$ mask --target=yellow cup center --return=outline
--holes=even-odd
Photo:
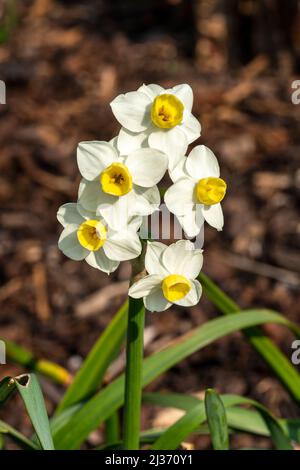
[[[91,251],[96,251],[100,249],[104,244],[106,240],[107,234],[107,229],[102,223],[97,220],[87,220],[81,224],[77,231],[77,235],[79,243],[85,248]]]
[[[102,172],[100,176],[100,181],[102,188],[105,193],[110,194],[116,196],[122,196],[128,194],[132,189],[132,177],[127,166],[121,163],[113,163]]]
[[[184,107],[182,103],[175,95],[171,94],[163,94],[157,96],[154,101],[152,105],[151,112],[151,117],[152,121],[157,127],[167,129],[172,128],[181,123],[183,116]]]
[[[187,295],[191,288],[191,283],[185,276],[173,274],[168,276],[163,280],[162,285],[162,289],[164,297],[170,302],[178,301],[183,298]]]
[[[223,200],[226,193],[227,186],[224,180],[220,178],[212,177],[200,179],[196,186],[196,192],[197,198],[199,202],[205,205],[213,205],[218,203]]]

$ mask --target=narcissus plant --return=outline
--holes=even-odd
[[[158,85],[142,85],[138,90],[117,96],[111,103],[112,112],[122,126],[118,135],[109,142],[99,141],[80,142],[77,151],[77,162],[82,178],[79,187],[77,203],[64,204],[59,210],[57,216],[64,229],[59,239],[58,246],[65,255],[74,260],[84,260],[93,267],[109,274],[117,269],[121,261],[132,260],[132,270],[129,292],[125,386],[124,425],[123,449],[137,449],[139,445],[144,319],[145,308],[153,312],[163,312],[174,304],[184,308],[196,305],[200,300],[202,288],[198,278],[203,262],[202,250],[188,240],[180,240],[168,246],[157,241],[151,241],[151,227],[146,243],[142,239],[140,228],[145,218],[159,209],[161,199],[158,185],[168,169],[173,185],[165,192],[165,201],[169,210],[175,214],[188,236],[197,236],[205,220],[220,231],[223,225],[223,215],[220,203],[226,193],[226,184],[220,177],[219,165],[213,153],[205,146],[198,146],[185,158],[188,146],[200,136],[201,126],[192,113],[193,93],[190,85],[184,84],[165,89]]]

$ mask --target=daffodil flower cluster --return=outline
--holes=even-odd
[[[117,269],[121,261],[130,260],[141,256],[142,246],[138,233],[144,218],[159,210],[161,199],[157,185],[168,171],[173,184],[167,189],[164,198],[167,207],[177,218],[188,238],[198,236],[205,221],[217,230],[221,230],[224,224],[221,202],[226,192],[226,183],[221,177],[218,162],[212,151],[204,145],[198,145],[186,156],[188,145],[200,137],[201,125],[192,113],[193,93],[190,85],[184,84],[168,89],[153,84],[142,86],[136,91],[117,96],[111,103],[112,112],[122,127],[118,135],[109,142],[99,141],[80,142],[77,151],[77,164],[82,177],[79,187],[77,203],[68,203],[59,208],[57,218],[64,228],[58,243],[60,250],[72,260],[84,260],[91,266],[109,274]],[[162,311],[175,304],[187,307],[197,304],[201,295],[201,285],[196,279],[201,269],[203,261],[202,250],[196,248],[190,240],[180,240],[168,246],[160,242],[148,241],[144,260],[146,274],[130,286],[129,295],[134,298],[143,298],[146,308],[151,311]]]

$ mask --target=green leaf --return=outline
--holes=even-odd
[[[81,403],[72,406],[64,410],[60,413],[55,415],[51,418],[50,423],[51,434],[53,435],[60,429],[65,426],[76,413],[82,408],[82,404]]]
[[[60,413],[65,409],[93,395],[101,383],[108,366],[118,353],[125,338],[127,319],[128,302],[125,302],[93,347],[81,367],[56,410],[56,413]]]
[[[258,411],[236,407],[231,407],[226,409],[226,411],[228,426],[234,430],[265,436],[270,436],[270,432],[266,423]],[[143,402],[165,407],[176,408],[187,411],[196,406],[201,400],[193,396],[181,394],[163,393],[143,393]],[[300,442],[300,419],[292,419],[288,420],[284,419],[278,419],[279,422],[282,428],[288,436],[290,440]],[[202,425],[200,429],[201,433],[205,432],[206,426]]]
[[[4,3],[4,13],[2,10],[2,16],[0,19],[1,23],[0,28],[0,43],[4,43],[8,41],[13,30],[17,23],[17,13],[16,0],[10,0]]]
[[[185,415],[178,420],[163,433],[157,440],[152,447],[153,450],[176,450],[184,440],[191,434],[196,431],[199,426],[206,421],[205,402],[198,400],[198,404],[187,411]],[[240,403],[243,397],[232,395],[224,395],[223,397],[225,406],[232,406]]]
[[[140,445],[153,443],[164,431],[165,430],[159,429],[150,429],[140,433],[139,441]],[[123,440],[117,440],[114,442],[106,443],[96,448],[95,450],[124,450]]]
[[[196,431],[200,424],[202,424],[206,419],[205,406],[205,402],[199,402],[199,404],[187,411],[185,415],[177,421],[164,432],[152,446],[152,449],[159,450],[172,450],[177,449],[184,440],[191,434]],[[235,395],[222,395],[221,398],[225,408],[240,405],[250,405],[256,408],[263,418],[268,428],[273,442],[276,449],[281,450],[291,450],[293,449],[283,429],[278,420],[274,418],[268,410],[256,401]]]
[[[260,413],[254,410],[247,409],[243,408],[233,407],[226,410],[228,424],[231,429],[244,432],[270,437],[270,432],[265,421]],[[288,437],[290,441],[294,441],[300,444],[300,419],[278,419],[279,424]]]
[[[251,327],[243,332],[251,344],[263,358],[295,400],[300,403],[300,375],[287,358],[267,336],[265,336],[260,328]],[[201,272],[198,278],[202,285],[204,293],[211,302],[225,315],[236,314],[240,314],[241,312],[239,306],[231,299],[209,278]]]
[[[171,407],[181,409],[187,411],[195,406],[199,403],[199,399],[193,396],[176,393],[143,393],[142,400],[143,398],[143,402],[164,407]]]
[[[119,416],[118,411],[116,411],[106,420],[105,425],[105,441],[107,445],[117,442],[120,440],[120,429]]]
[[[0,433],[0,450],[4,450],[5,448],[5,444],[4,435]]]
[[[16,430],[11,426],[3,421],[0,420],[0,434],[6,435],[8,436],[17,444],[23,449],[26,449],[37,450],[41,449],[39,445],[33,442],[27,438],[22,434]]]
[[[3,405],[12,394],[15,390],[16,388],[14,380],[12,377],[4,377],[0,382],[0,405]]]
[[[166,430],[155,442],[152,447],[153,450],[173,450],[177,449],[184,440],[197,429],[202,422],[204,422],[206,417],[205,412],[205,407],[203,401],[190,410],[186,412],[186,414]]]
[[[244,311],[241,315],[230,315],[226,317],[218,318],[208,322],[176,340],[167,348],[147,358],[143,364],[143,371],[142,386],[144,387],[161,374],[185,358],[216,340],[236,331],[255,325],[266,323],[277,323],[287,326],[293,331],[298,331],[294,324],[290,322],[282,316],[271,311],[265,310]],[[124,379],[123,374],[85,403],[79,411],[72,416],[70,420],[54,432],[54,440],[56,448],[61,449],[75,449],[85,440],[87,436],[105,420],[117,409],[123,405]]]
[[[223,404],[222,400],[216,391],[212,389],[208,389],[205,393],[205,405],[206,415],[212,441],[212,445],[215,450],[229,450],[229,441],[228,428],[225,408]]]
[[[44,450],[53,450],[54,448],[47,414],[44,399],[37,379],[34,374],[25,374],[15,378],[16,386],[23,400],[31,421],[41,445]]]

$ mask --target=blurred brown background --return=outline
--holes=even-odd
[[[0,105],[0,204],[1,208],[0,267],[0,338],[13,340],[29,348],[37,356],[54,360],[74,372],[125,297],[130,267],[125,263],[110,277],[90,268],[85,262],[77,263],[66,258],[58,251],[57,242],[60,231],[55,212],[62,203],[76,199],[79,177],[75,156],[77,143],[82,140],[111,139],[119,130],[108,103],[118,94],[135,89],[143,83],[158,83],[166,87],[188,82],[194,90],[194,113],[202,124],[202,138],[198,141],[211,147],[219,158],[222,174],[230,187],[225,202],[225,229],[220,234],[206,226],[204,270],[243,307],[266,306],[277,310],[296,322],[300,320],[300,243],[299,203],[300,105],[291,104],[292,81],[300,77],[300,10],[298,1],[254,0],[24,0],[2,1],[0,5],[0,79],[5,81],[7,89],[7,105]],[[300,417],[286,393],[241,334],[237,333],[212,345],[174,368],[151,386],[151,390],[170,390],[175,392],[200,393],[207,387],[216,387],[220,392],[244,394],[260,400],[278,414],[287,417]],[[147,314],[146,354],[156,351],[171,339],[216,316],[217,310],[203,297],[199,305],[187,310],[173,308],[161,314]],[[22,412],[22,406],[15,400],[5,410],[4,419],[28,433],[28,423]],[[272,325],[265,329],[286,354],[291,357],[291,338],[284,328]],[[143,417],[144,428],[169,422],[173,415],[146,408]],[[43,379],[50,412],[63,391]],[[237,446],[266,446],[266,440],[240,436],[233,442]],[[1,375],[19,373],[22,369],[12,364],[1,366]],[[110,378],[122,370],[124,361],[123,357],[111,367]],[[90,438],[97,443],[101,441],[101,429]],[[204,448],[209,444],[205,437],[197,444]]]

